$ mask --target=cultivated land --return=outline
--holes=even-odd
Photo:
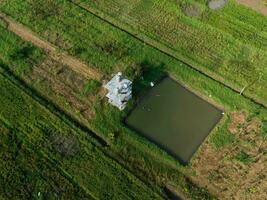
[[[175,190],[192,199],[210,199],[214,196],[220,199],[266,199],[267,126],[266,93],[266,26],[267,21],[265,17],[232,1],[224,8],[215,12],[208,10],[203,1],[193,2],[200,6],[201,15],[194,18],[183,15],[183,9],[188,3],[182,1],[178,4],[173,1],[114,1],[85,1],[79,6],[70,1],[21,0],[7,1],[3,0],[0,6],[1,11],[30,29],[36,39],[26,38],[19,34],[24,27],[8,29],[6,21],[1,19],[0,34],[0,47],[1,71],[0,80],[1,124],[0,129],[4,139],[1,142],[1,159],[10,161],[1,165],[1,197],[7,199],[15,196],[19,199],[38,198],[38,191],[44,198],[57,199],[88,199],[92,198],[111,199],[158,199],[166,197],[166,190]],[[211,103],[226,111],[225,117],[213,131],[187,167],[180,166],[178,162],[157,147],[127,128],[122,121],[135,103],[136,98],[123,113],[107,104],[98,77],[86,75],[87,70],[80,72],[74,65],[63,62],[52,55],[34,46],[44,47],[36,44],[35,40],[49,41],[58,54],[70,55],[90,71],[95,69],[107,80],[111,74],[120,70],[135,82],[135,92],[137,97],[144,91],[150,81],[155,81],[167,73]],[[19,162],[17,174],[12,172]],[[26,43],[23,39],[29,40],[34,44]],[[8,150],[10,159],[4,156]],[[242,91],[246,97],[238,94]],[[4,185],[9,180],[12,184]],[[69,145],[71,148],[61,148]],[[182,63],[179,59],[189,64]]]
[[[166,0],[162,1],[140,1],[132,0],[128,2],[111,0],[98,2],[85,0],[81,1],[72,0],[72,2],[118,27],[145,41],[152,46],[168,54],[189,64],[190,66],[236,90],[243,93],[261,103],[267,105],[266,87],[267,83],[267,71],[265,67],[267,65],[266,42],[267,33],[266,24],[267,22],[265,17],[242,6],[238,6],[235,2],[230,0],[229,5],[218,11],[212,11],[207,8],[206,1],[178,1],[180,2]],[[197,4],[199,7],[199,16],[194,18],[186,16],[184,9],[191,4]],[[244,17],[240,19],[240,14]]]

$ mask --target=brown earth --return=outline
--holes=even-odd
[[[263,0],[237,0],[237,2],[246,6],[250,7],[255,10],[261,13],[266,16],[267,16],[267,5],[266,7],[267,3]]]
[[[0,17],[5,20],[8,24],[8,29],[12,32],[21,37],[22,39],[30,42],[42,49],[46,51],[53,59],[58,61],[65,65],[69,66],[72,69],[78,73],[79,73],[90,79],[102,80],[103,74],[93,67],[88,65],[74,57],[69,55],[65,52],[62,52],[57,49],[54,45],[36,35],[36,34],[26,27],[19,23],[13,20],[13,19],[2,13],[0,13]]]
[[[199,185],[208,188],[209,191],[220,199],[227,199],[246,200],[253,199],[258,200],[267,199],[267,157],[266,155],[267,141],[263,139],[261,132],[261,122],[256,118],[249,119],[247,113],[243,111],[235,112],[230,114],[231,121],[228,125],[229,133],[236,135],[236,141],[230,144],[217,149],[208,141],[204,144],[196,158],[192,161],[192,166],[196,171],[196,176],[192,176],[193,181]],[[246,162],[239,159],[236,157],[242,152],[251,158]]]

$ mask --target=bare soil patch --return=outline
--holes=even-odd
[[[237,141],[231,144],[223,146],[222,148],[217,149],[208,141],[204,144],[199,153],[192,163],[193,167],[196,171],[196,175],[191,178],[202,187],[207,187],[209,191],[220,199],[267,199],[267,156],[265,150],[267,147],[267,141],[263,139],[262,135],[261,122],[259,119],[255,118],[249,119],[248,114],[244,110],[239,112],[230,113],[231,122],[229,122],[228,127],[230,133],[236,135]],[[246,157],[238,156],[240,155],[245,155]]]
[[[237,2],[253,9],[261,13],[266,16],[267,16],[267,6],[266,1],[262,0],[237,0]]]

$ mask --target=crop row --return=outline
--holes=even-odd
[[[231,2],[226,9],[226,11],[222,10],[217,13],[209,11],[207,7],[203,14],[203,18],[191,18],[186,16],[179,4],[169,1],[140,2],[132,1],[128,2],[131,6],[127,6],[124,10],[122,1],[111,1],[96,3],[89,1],[78,2],[82,7],[100,15],[120,27],[122,27],[133,34],[137,34],[141,39],[143,34],[156,41],[154,46],[163,49],[162,45],[169,48],[168,52],[177,58],[189,63],[192,66],[233,88],[240,91],[244,86],[247,90],[244,92],[249,96],[261,102],[265,102],[266,96],[264,92],[267,74],[265,67],[267,63],[267,56],[264,45],[267,35],[264,26],[257,26],[250,18],[247,22],[239,18],[240,13],[247,16],[246,9]],[[121,7],[121,12],[114,12],[110,6],[117,2],[117,7]],[[256,14],[252,11],[249,11],[260,21],[266,21],[264,17]],[[239,16],[229,16],[232,9],[238,9]],[[230,22],[229,18],[234,18]],[[130,7],[131,11],[126,9]]]

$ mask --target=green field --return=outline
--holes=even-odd
[[[4,139],[0,142],[0,155],[8,151],[11,158],[7,165],[1,165],[1,175],[6,181],[19,180],[0,189],[0,197],[7,199],[13,196],[19,199],[38,198],[38,192],[42,192],[40,197],[54,199],[128,199],[158,199],[166,197],[165,187],[170,184],[190,199],[210,199],[214,196],[224,195],[216,184],[222,179],[214,179],[225,175],[217,169],[211,168],[210,172],[199,174],[197,163],[202,161],[200,156],[206,148],[205,146],[194,156],[192,164],[184,167],[162,150],[125,126],[123,121],[151,81],[156,81],[163,76],[168,74],[205,99],[225,111],[225,117],[212,133],[204,145],[212,145],[219,157],[221,152],[232,151],[228,156],[220,158],[221,168],[236,167],[245,162],[244,170],[239,173],[244,176],[266,156],[267,116],[267,109],[259,103],[266,105],[267,65],[266,45],[267,41],[266,18],[247,8],[238,5],[231,1],[224,9],[214,12],[208,10],[204,1],[180,1],[179,5],[176,1],[113,1],[81,1],[82,8],[67,0],[50,1],[14,0],[1,3],[0,10],[30,28],[41,37],[51,42],[59,48],[97,68],[109,79],[111,74],[120,71],[134,81],[135,97],[125,111],[121,112],[110,106],[101,94],[101,83],[93,79],[87,80],[80,74],[76,74],[68,68],[50,58],[46,53],[21,39],[7,30],[4,26],[0,26],[0,55],[1,65],[0,86],[1,94],[0,129]],[[233,134],[229,128],[234,120],[233,113],[246,112],[246,122],[238,124],[241,134]],[[196,2],[203,12],[200,17],[192,18],[183,15],[183,7]],[[63,155],[58,143],[70,141],[77,149],[67,149],[71,156]],[[255,191],[239,183],[231,185],[232,176],[224,177],[229,186],[229,191],[242,186],[242,190]],[[246,86],[246,98],[230,88],[241,90]],[[252,131],[246,131],[255,120],[259,125]],[[11,170],[15,165],[20,169],[15,175]],[[208,186],[197,179],[210,181]],[[256,146],[260,153],[254,156]],[[246,198],[255,193],[248,191]],[[257,194],[264,192],[262,187]],[[41,164],[48,167],[40,168]],[[19,189],[12,192],[11,188]],[[17,159],[11,159],[15,154]],[[35,169],[29,172],[29,168]],[[29,173],[29,177],[24,174]]]
[[[35,101],[18,87],[14,84],[17,81],[12,82],[11,77],[5,78],[2,73],[0,77],[1,93],[0,100],[2,104],[1,113],[1,119],[11,127],[12,133],[6,134],[7,140],[13,133],[14,145],[19,145],[17,152],[23,154],[24,149],[28,147],[30,148],[35,157],[39,157],[57,169],[58,177],[61,173],[65,179],[69,179],[73,185],[73,187],[81,190],[81,198],[85,198],[88,196],[94,198],[108,199],[112,198],[117,199],[142,199],[144,196],[146,199],[153,198],[161,198],[151,190],[147,186],[105,154],[86,133],[70,126],[61,119],[53,114],[42,105]],[[76,148],[71,150],[65,149],[60,149],[59,145],[64,145],[65,140],[71,140],[78,143],[70,148]],[[35,188],[35,190],[40,190],[41,193],[46,193],[46,187],[40,183],[40,188]],[[34,182],[29,181],[29,188],[33,188]],[[34,165],[35,159],[27,161]],[[15,181],[20,181],[15,178],[14,184],[21,185]],[[16,149],[12,147],[15,156],[16,154]],[[55,138],[61,139],[59,144]],[[22,154],[21,159],[27,159]],[[53,172],[48,171],[48,177]],[[20,163],[20,156],[16,162]],[[21,176],[23,182],[26,177]],[[8,193],[6,195],[11,192],[7,189]],[[16,99],[12,98],[16,95]],[[16,189],[16,185],[12,186]],[[22,192],[24,193],[22,184]],[[5,141],[10,143],[11,141]],[[36,181],[38,182],[37,176]]]
[[[238,5],[231,0],[225,8],[218,11],[212,11],[207,8],[206,1],[201,0],[195,1],[172,1],[168,0],[160,1],[139,1],[133,0],[128,2],[111,0],[98,2],[85,0],[81,1],[71,0],[91,12],[145,41],[149,44],[189,64],[193,67],[234,89],[240,91],[245,87],[245,94],[261,103],[266,105],[267,95],[266,97],[267,73],[266,67],[267,63],[266,44],[267,40],[266,17],[259,14],[254,11]],[[198,17],[192,18],[185,15],[183,10],[187,5],[198,4],[201,11]]]
[[[63,173],[65,178],[70,179],[74,186],[82,189],[84,195],[91,196],[94,198],[109,199],[111,194],[117,199],[122,199],[134,197],[136,199],[142,199],[147,192],[147,199],[161,198],[158,194],[164,195],[161,181],[155,182],[156,176],[163,176],[167,177],[174,173],[178,173],[172,177],[172,181],[176,181],[188,194],[196,197],[207,196],[206,191],[200,189],[186,180],[183,175],[167,163],[160,162],[154,157],[150,158],[146,157],[153,152],[147,148],[148,143],[142,144],[137,141],[133,141],[133,136],[125,140],[122,138],[118,138],[116,147],[112,146],[104,150],[101,146],[102,140],[99,142],[94,135],[90,138],[87,136],[93,134],[81,131],[75,122],[75,119],[70,118],[65,114],[72,111],[77,121],[82,117],[77,113],[65,106],[66,100],[59,101],[59,98],[51,88],[47,91],[46,84],[41,82],[37,84],[31,81],[29,77],[33,74],[34,66],[47,59],[47,55],[39,49],[23,41],[12,33],[0,27],[1,32],[0,36],[5,39],[1,40],[1,46],[3,47],[0,52],[1,58],[4,63],[1,63],[1,103],[2,109],[0,115],[4,123],[8,124],[13,132],[18,132],[28,145],[27,148],[38,149],[39,152],[37,158],[41,154],[50,161],[52,166],[58,166],[54,173]],[[51,138],[55,137],[53,133],[57,134],[64,139],[73,138],[79,141],[80,146],[85,145],[76,157],[64,159],[58,152],[54,157],[55,151]],[[107,107],[106,113],[99,114],[90,126],[85,123],[88,127],[95,127],[99,132],[103,130],[102,134],[107,134],[104,130],[112,132],[116,124],[109,125],[100,119],[106,115],[119,114],[113,109],[110,113],[110,107]],[[23,54],[25,47],[32,49],[27,56],[16,56],[15,59],[11,59],[14,54]],[[125,169],[128,168],[144,180],[141,181]],[[121,116],[117,116],[117,122],[121,130],[125,130],[120,121]],[[40,192],[57,197],[58,194],[47,194],[45,193],[46,187],[42,188],[37,188]],[[143,174],[153,171],[149,176],[144,178],[139,170],[143,170]],[[50,101],[51,97],[54,102],[59,103],[59,108]],[[152,187],[152,191],[142,182],[144,181]],[[145,157],[148,163],[140,165]],[[120,163],[125,164],[126,168],[121,168]],[[2,195],[15,195],[15,193],[8,194],[4,193]],[[12,100],[12,96],[16,96],[16,101]],[[17,69],[28,69],[24,72]],[[104,191],[96,190],[102,187]],[[139,182],[134,187],[135,181]],[[137,194],[132,187],[136,188]],[[85,89],[89,86],[87,82]],[[26,199],[28,196],[20,197]],[[92,104],[91,109],[95,109]],[[158,166],[155,169],[154,164]],[[23,178],[22,182],[26,182]],[[33,192],[30,188],[29,192]],[[138,197],[141,193],[142,197]]]

